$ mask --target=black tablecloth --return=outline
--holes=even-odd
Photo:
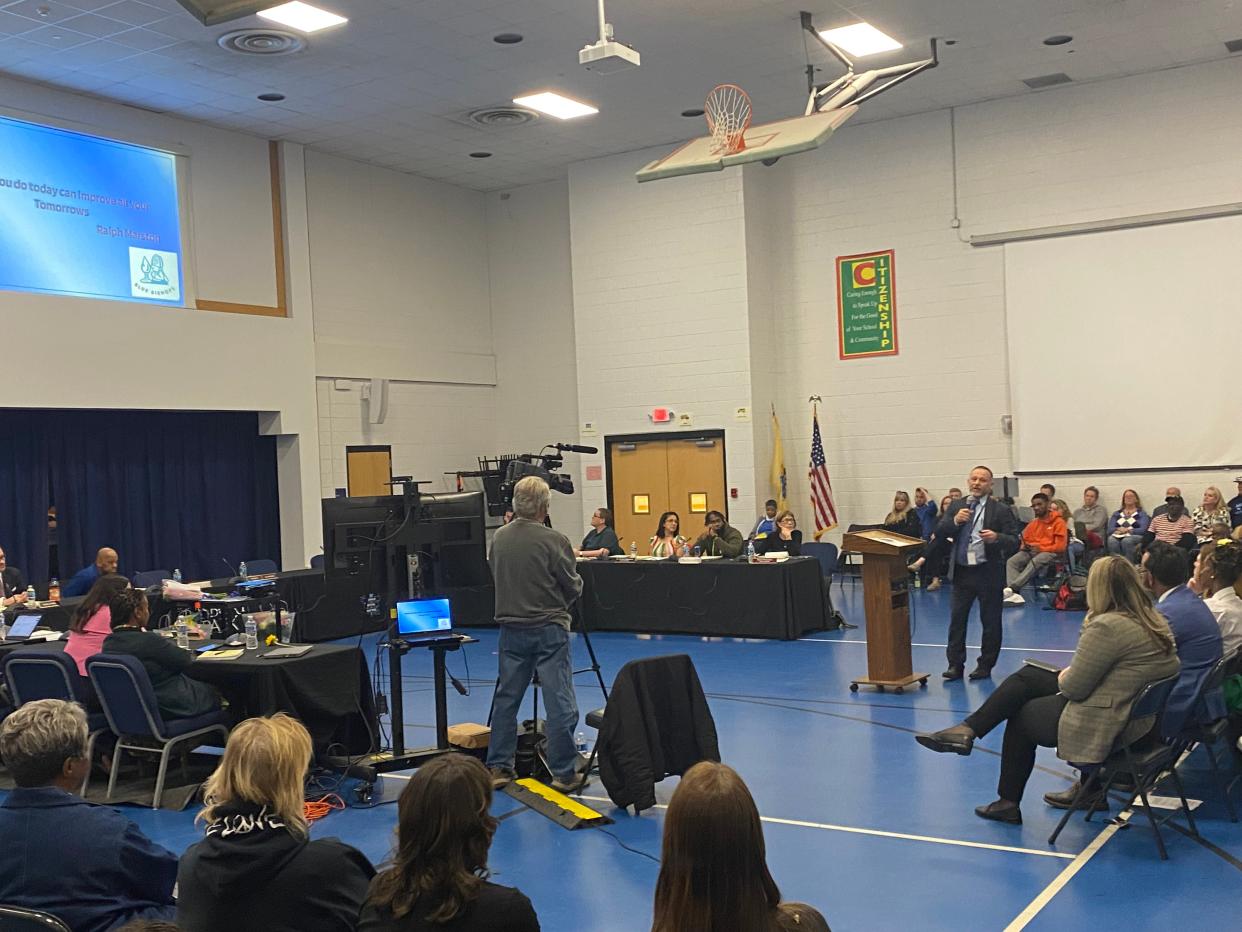
[[[362,651],[354,647],[319,644],[300,657],[265,659],[263,655],[273,648],[262,647],[234,660],[196,660],[189,672],[191,677],[216,686],[242,718],[270,714],[283,711],[297,718],[307,727],[317,752],[326,751],[330,745],[340,745],[349,754],[360,754],[372,748],[376,716],[366,658]],[[0,645],[0,660],[13,651],[64,650],[65,641]]]
[[[686,566],[673,561],[629,561],[598,560],[578,562],[578,570],[585,581],[581,606],[587,629],[763,638],[795,639],[805,632],[824,628],[828,623],[821,567],[816,559],[802,556],[777,564],[751,564],[722,559]]]

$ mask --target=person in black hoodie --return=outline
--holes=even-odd
[[[463,754],[449,754],[434,759],[417,770],[401,795],[398,806],[397,847],[391,867],[374,877],[357,932],[539,932],[539,922],[528,898],[517,890],[488,882],[487,854],[498,823],[489,811],[493,794],[490,773],[475,759]]]
[[[309,840],[304,808],[304,781],[312,750],[310,735],[300,722],[281,713],[269,718],[250,718],[232,730],[219,766],[205,787],[206,806],[198,817],[206,823],[206,837],[186,850],[179,863],[177,921],[183,932],[262,930],[266,932],[352,932],[375,870],[364,854],[334,838]]]

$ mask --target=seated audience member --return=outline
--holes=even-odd
[[[1182,494],[1180,488],[1171,486],[1166,489],[1165,498],[1166,503],[1157,507],[1153,512],[1151,517],[1155,517],[1166,513],[1167,509],[1167,499],[1173,497],[1181,497]]]
[[[512,522],[514,518],[514,512],[512,506],[506,506],[505,510],[502,516],[502,525],[506,525]]]
[[[591,518],[591,531],[584,537],[581,547],[577,552],[577,556],[593,558],[615,555],[621,555],[623,551],[612,525],[612,517],[609,508],[602,507],[596,509]]]
[[[917,539],[922,538],[922,523],[919,516],[913,507],[908,493],[904,491],[895,492],[892,510],[887,514],[883,522],[884,529]]]
[[[1076,531],[1076,522],[1067,502],[1061,499],[1054,499],[1051,503],[1051,509],[1061,516],[1066,525],[1068,539],[1067,552],[1073,565],[1079,566],[1086,547],[1084,541],[1078,538]]]
[[[1226,503],[1229,510],[1231,527],[1235,529],[1242,526],[1242,475],[1238,475],[1234,480],[1237,488],[1237,494]]]
[[[1053,565],[1067,553],[1068,535],[1063,517],[1053,509],[1047,496],[1042,492],[1032,496],[1031,503],[1034,517],[1023,530],[1018,551],[1009,558],[1006,565],[1005,603],[1013,605],[1025,604],[1020,591],[1036,574]]]
[[[760,516],[748,537],[752,539],[773,533],[776,529],[776,518],[778,510],[778,504],[776,500],[769,499],[765,503],[764,515]]]
[[[674,792],[665,816],[661,864],[654,897],[654,918],[650,932],[718,932],[723,929],[744,932],[827,932],[828,926],[821,913],[806,904],[782,902],[779,888],[768,869],[762,824],[751,793],[738,774],[725,764],[703,761],[688,769]]]
[[[1160,726],[1164,737],[1171,738],[1181,731],[1194,709],[1195,701],[1203,682],[1223,655],[1222,632],[1209,608],[1189,587],[1190,567],[1184,551],[1162,542],[1155,542],[1144,552],[1140,572],[1145,585],[1154,597],[1156,610],[1165,617],[1174,637],[1181,668],[1178,681],[1167,702]],[[1204,723],[1224,715],[1223,694],[1208,698],[1210,713]]]
[[[1224,654],[1236,653],[1242,646],[1242,557],[1242,545],[1227,539],[1219,541],[1210,541],[1203,546],[1196,557],[1193,577],[1189,585],[1204,601],[1220,626]]]
[[[1195,508],[1191,515],[1197,543],[1201,544],[1209,540],[1214,539],[1213,530],[1214,525],[1221,522],[1228,523],[1230,516],[1229,508],[1225,503],[1221,491],[1216,486],[1208,486],[1205,491],[1201,505]]]
[[[110,548],[105,547],[98,550],[94,563],[80,570],[63,585],[61,591],[62,598],[68,598],[86,595],[96,580],[102,576],[116,573],[118,565],[118,555],[116,551]]]
[[[539,932],[540,926],[530,900],[517,889],[489,882],[488,853],[498,822],[489,812],[494,793],[489,773],[476,759],[460,753],[438,757],[418,769],[402,791],[398,804],[397,839],[391,865],[372,880],[357,928],[361,932],[488,932]]]
[[[765,554],[783,551],[792,556],[797,556],[801,554],[802,533],[797,528],[796,520],[792,512],[787,509],[776,514],[776,531],[755,542],[757,552]]]
[[[0,723],[0,757],[17,785],[0,804],[0,903],[51,913],[76,932],[103,932],[136,917],[173,918],[177,856],[149,840],[133,823],[112,808],[89,803],[75,794],[90,766],[86,756],[88,733],[86,714],[77,703],[48,699],[27,702]]]
[[[723,514],[714,510],[706,513],[704,530],[692,545],[701,549],[703,555],[731,558],[739,556],[746,546],[740,531],[728,525]]]
[[[1104,548],[1104,539],[1106,535],[1109,517],[1107,510],[1099,501],[1099,490],[1094,486],[1088,486],[1083,493],[1083,506],[1073,512],[1072,520],[1084,524],[1086,536],[1083,541],[1089,549],[1099,550]]]
[[[185,718],[205,714],[220,708],[220,698],[212,686],[185,675],[193,662],[194,653],[176,647],[175,642],[145,628],[149,615],[149,604],[144,591],[130,588],[115,594],[110,605],[112,632],[104,641],[103,653],[131,655],[141,661],[149,676],[161,715],[168,718]]]
[[[75,662],[80,676],[87,677],[85,662],[87,658],[102,652],[104,642],[111,633],[111,601],[121,592],[130,588],[130,581],[122,576],[115,574],[101,577],[94,583],[87,595],[75,608],[71,620],[65,651]],[[87,683],[89,694],[94,694]]]
[[[274,716],[246,719],[231,732],[221,762],[204,786],[205,807],[196,818],[206,824],[205,837],[185,850],[177,872],[178,894],[176,922],[187,932],[214,932],[251,929],[267,932],[334,932],[353,929],[375,869],[362,853],[334,838],[309,840],[304,808],[304,784],[313,749],[309,733],[300,722],[280,712]]]
[[[1047,496],[1050,501],[1054,500],[1056,496],[1056,487],[1048,482],[1040,486],[1039,492]]]
[[[21,570],[7,564],[4,550],[0,547],[0,608],[7,607],[25,602],[27,584]]]
[[[952,539],[940,540],[933,527],[933,533],[928,539],[919,557],[910,564],[910,569],[919,573],[920,585],[929,591],[939,590],[942,584],[941,580],[948,575],[948,562],[951,552],[947,545]],[[939,511],[942,515],[954,499],[949,495],[945,495],[939,503]]]
[[[1132,562],[1137,564],[1144,535],[1147,531],[1150,519],[1143,509],[1137,492],[1131,489],[1123,491],[1121,506],[1110,518],[1107,527],[1107,550],[1109,554],[1124,556]]]
[[[916,487],[914,499],[914,509],[919,518],[921,526],[921,536],[924,541],[930,540],[936,526],[938,513],[936,503],[930,500],[930,493],[924,487]]]
[[[660,518],[656,533],[650,540],[650,555],[654,557],[663,558],[675,557],[681,554],[686,544],[686,540],[679,533],[679,517],[677,513],[669,511],[662,514]]]
[[[1189,550],[1195,545],[1195,528],[1192,520],[1186,512],[1183,499],[1179,496],[1171,496],[1166,501],[1166,510],[1162,513],[1152,517],[1147,529],[1146,542],[1158,541]]]
[[[1021,825],[1020,803],[1035,762],[1037,746],[1055,747],[1060,759],[1083,765],[1105,761],[1118,740],[1132,743],[1150,732],[1156,724],[1155,715],[1127,724],[1133,702],[1144,686],[1177,673],[1180,666],[1172,633],[1164,616],[1155,610],[1134,566],[1124,559],[1112,555],[1093,562],[1086,585],[1088,610],[1071,664],[1058,673],[1027,665],[1005,679],[980,708],[956,726],[937,732],[916,735],[918,742],[931,750],[969,755],[976,740],[1006,722],[997,800],[974,811],[982,818]]]

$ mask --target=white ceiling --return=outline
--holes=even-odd
[[[0,0],[0,73],[277,139],[485,191],[559,178],[572,161],[686,139],[704,132],[701,120],[680,117],[718,83],[738,83],[751,93],[757,123],[801,112],[805,95],[804,52],[797,11],[809,7],[821,29],[866,19],[907,44],[907,50],[862,61],[889,64],[923,56],[931,34],[958,40],[941,55],[941,66],[866,105],[859,118],[867,121],[1028,92],[1021,79],[1061,71],[1082,82],[1228,57],[1223,41],[1242,37],[1242,0],[763,0],[607,0],[617,38],[639,49],[644,63],[639,70],[601,77],[579,67],[575,53],[597,33],[595,0],[315,0],[321,6],[350,17],[347,25],[309,37],[306,52],[267,59],[223,51],[214,42],[225,31],[268,24],[254,17],[207,29],[171,0]],[[556,89],[599,106],[600,114],[564,123],[549,118],[521,127],[478,128],[459,122],[466,111],[509,102],[517,93]],[[839,72],[822,48],[810,51],[825,80]],[[520,32],[526,41],[506,47],[491,40],[499,32]],[[1070,45],[1047,47],[1040,40],[1058,32],[1075,36]],[[260,103],[257,93],[284,92],[281,103]],[[489,159],[470,159],[471,151],[493,151]]]

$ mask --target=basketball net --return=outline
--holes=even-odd
[[[731,154],[745,149],[744,133],[751,123],[751,102],[745,91],[733,84],[723,84],[714,88],[705,99],[704,111],[712,141],[712,154]]]

